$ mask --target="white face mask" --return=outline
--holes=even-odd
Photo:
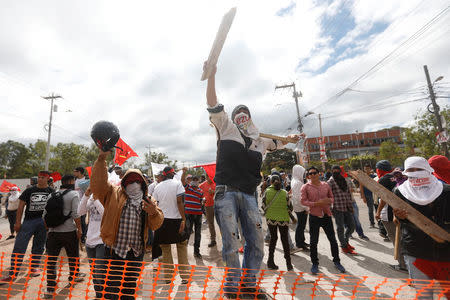
[[[253,124],[252,120],[248,114],[244,112],[239,112],[241,113],[236,114],[234,120],[233,120],[236,125],[242,133],[244,135],[254,140],[258,139],[259,137],[259,132],[255,125]]]
[[[420,170],[422,171],[408,172],[403,173],[408,176],[408,180],[398,187],[398,188],[402,195],[410,201],[417,204],[422,205],[426,205],[432,202],[442,193],[443,187],[442,183],[438,181],[436,177],[431,174],[431,172],[424,170]]]
[[[125,189],[126,193],[132,202],[137,202],[138,200],[140,203],[143,198],[143,194],[142,187],[140,183],[134,182],[135,183],[128,184]]]

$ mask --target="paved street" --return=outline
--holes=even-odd
[[[357,200],[360,210],[360,219],[366,235],[370,238],[369,242],[358,238],[353,239],[351,243],[356,249],[359,255],[353,256],[340,253],[341,261],[347,270],[347,274],[355,277],[347,277],[340,282],[334,293],[343,299],[351,297],[354,288],[360,293],[356,293],[357,298],[364,298],[369,296],[363,292],[373,291],[376,285],[380,285],[375,294],[379,297],[391,297],[397,288],[404,282],[397,279],[407,277],[407,274],[392,270],[388,265],[397,263],[393,258],[393,244],[385,241],[378,234],[378,229],[369,229],[368,222],[367,208],[358,196]],[[277,289],[276,299],[293,299],[285,294],[291,294],[295,283],[295,299],[302,299],[311,295],[315,281],[318,277],[309,274],[311,265],[308,252],[299,252],[292,255],[292,263],[297,274],[291,272],[279,277],[279,272],[268,272],[264,277],[261,285],[270,293]],[[208,273],[208,267],[200,267],[194,273],[188,295],[192,298],[201,297],[203,291],[208,299],[218,297],[224,269],[214,268]],[[333,264],[328,241],[322,230],[318,248],[320,263],[320,271],[324,274],[320,282],[315,283],[314,295],[328,295],[332,293],[331,279],[339,279]],[[221,256],[221,242],[219,238],[217,247],[208,248],[209,238],[209,232],[205,223],[202,227],[201,259],[193,258],[193,235],[188,249],[189,263],[198,266],[204,266],[223,267]],[[143,275],[141,295],[145,298],[151,294],[151,290],[155,288],[154,296],[165,298],[169,296],[169,285],[164,286],[153,281],[155,273],[152,267],[148,264]],[[0,222],[0,231],[3,235],[0,247],[2,252],[11,253],[14,241],[3,241],[8,235],[8,225],[7,220],[2,218]],[[27,299],[37,298],[36,293],[43,277],[30,278],[26,295]],[[177,278],[170,292],[171,297],[186,297],[186,287],[180,284],[181,278]],[[286,270],[281,243],[279,239],[275,255],[275,263],[280,267],[279,271]],[[14,291],[10,291],[13,299],[22,299],[24,278],[20,278],[17,284],[13,285]],[[92,283],[88,286],[86,281],[77,284],[72,291],[73,295],[86,295],[86,289],[93,290]],[[405,299],[412,290],[407,285],[402,288],[400,293]],[[6,292],[4,285],[0,289],[0,298],[4,299]],[[266,254],[262,268],[266,268],[268,246],[264,245]],[[82,270],[88,272],[87,262],[82,259]],[[9,260],[2,259],[3,269],[9,266]],[[356,283],[364,276],[368,277],[365,282]],[[209,280],[208,286],[204,288],[204,283],[207,276]],[[70,290],[61,290],[60,293],[67,294]],[[176,261],[176,250],[173,246],[174,257]],[[392,278],[383,284],[384,278]],[[294,238],[293,228],[290,232],[292,238]],[[220,238],[218,226],[216,226],[216,230]],[[306,272],[303,276],[297,276],[302,272]],[[308,241],[309,234],[305,233]],[[65,295],[57,298],[64,299]],[[81,253],[85,258],[85,252]],[[356,232],[353,237],[357,237]]]

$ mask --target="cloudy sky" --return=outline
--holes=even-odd
[[[215,159],[215,131],[209,125],[205,96],[206,82],[200,81],[203,62],[207,57],[222,17],[232,6],[237,6],[237,13],[218,63],[217,90],[219,99],[230,112],[235,105],[242,103],[250,107],[254,121],[262,132],[285,135],[296,131],[296,113],[291,89],[275,90],[275,86],[294,82],[303,95],[300,99],[300,109],[302,116],[311,111],[315,113],[304,118],[304,131],[311,137],[319,135],[317,114],[322,114],[324,135],[369,131],[394,126],[411,124],[416,113],[425,109],[427,104],[423,65],[428,65],[432,80],[441,75],[445,78],[435,84],[439,96],[450,95],[450,10],[448,0],[393,0],[211,1],[56,1],[3,1],[0,10],[0,141],[11,139],[26,143],[48,138],[44,127],[49,117],[49,102],[41,98],[54,92],[63,96],[63,100],[57,100],[58,110],[54,115],[52,145],[61,142],[90,143],[90,129],[97,120],[110,120],[119,127],[122,138],[142,156],[148,145],[153,151],[164,152],[172,159],[187,163],[211,162]],[[440,106],[448,104],[448,98],[439,98]]]

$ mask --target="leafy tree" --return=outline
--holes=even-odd
[[[51,156],[49,166],[50,171],[57,171],[63,174],[71,174],[76,167],[80,165],[85,164],[85,156],[86,146],[82,145],[78,145],[73,143],[59,143],[55,146],[51,146]]]
[[[15,178],[28,177],[33,174],[30,166],[27,162],[30,157],[30,150],[26,146],[19,142],[9,140],[6,142],[0,143],[0,166],[2,173],[6,175],[6,177],[11,178]]]
[[[290,149],[281,149],[273,152],[269,152],[266,156],[263,162],[262,169],[263,174],[270,174],[270,170],[273,168],[277,168],[279,170],[284,170],[289,173],[292,169],[292,168],[296,163],[296,155],[294,151]]]
[[[403,150],[395,142],[391,141],[386,141],[381,143],[379,151],[379,159],[382,160],[387,160],[394,166],[402,166],[405,159],[405,154]]]
[[[404,133],[405,135],[405,143],[409,150],[409,154],[413,154],[415,150],[416,151],[421,153],[420,154],[427,158],[439,154],[444,155],[442,148],[438,144],[436,138],[436,133],[438,132],[436,119],[434,115],[428,111],[420,115],[416,115],[415,120],[415,125],[405,129]],[[441,115],[445,118],[446,123],[450,122],[450,109],[446,108],[441,111]]]
[[[36,176],[37,175],[39,171],[44,170],[45,166],[46,148],[47,142],[46,142],[42,140],[38,140],[33,144],[29,144],[28,148],[30,149],[30,153],[31,155],[28,161],[28,163],[30,166],[32,170],[32,176]]]
[[[175,169],[177,169],[177,160],[170,160],[166,154],[158,152],[151,152],[151,158],[148,153],[144,153],[144,163],[143,163],[136,167],[139,168],[142,172],[150,174],[150,168],[151,162],[161,164],[165,164],[174,168]]]

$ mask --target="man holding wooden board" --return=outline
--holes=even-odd
[[[230,118],[224,110],[224,106],[217,101],[215,82],[216,66],[208,66],[205,61],[204,69],[212,69],[207,85],[207,104],[211,123],[215,126],[217,133],[217,155],[216,172],[214,180],[216,184],[215,201],[215,215],[221,231],[223,247],[222,252],[223,259],[227,267],[236,268],[229,272],[225,286],[226,296],[232,298],[238,296],[242,297],[250,294],[254,297],[256,293],[263,300],[266,296],[255,288],[256,280],[255,275],[260,268],[264,253],[264,245],[261,216],[258,209],[256,194],[256,188],[261,182],[261,168],[263,156],[266,152],[282,148],[287,142],[260,137],[258,129],[253,123],[249,109],[244,105],[238,105],[233,111]],[[243,268],[250,269],[246,273],[244,283],[240,283],[240,264],[238,251],[239,243],[237,235],[239,219],[245,241],[244,251]],[[301,136],[292,134],[289,138],[296,142]]]
[[[411,279],[414,279],[414,285],[417,290],[425,289],[419,293],[418,299],[433,299],[433,289],[426,289],[426,283],[419,280],[430,280],[435,279],[439,281],[450,281],[450,242],[439,243],[432,238],[407,219],[408,213],[403,209],[394,209],[394,213],[402,224],[402,250],[409,273]],[[405,170],[404,174],[408,176],[408,180],[406,181],[395,190],[395,194],[418,211],[423,215],[434,222],[448,232],[450,232],[450,186],[441,182],[432,174],[433,170],[425,158],[412,156],[405,160]],[[444,294],[450,299],[450,290]]]

